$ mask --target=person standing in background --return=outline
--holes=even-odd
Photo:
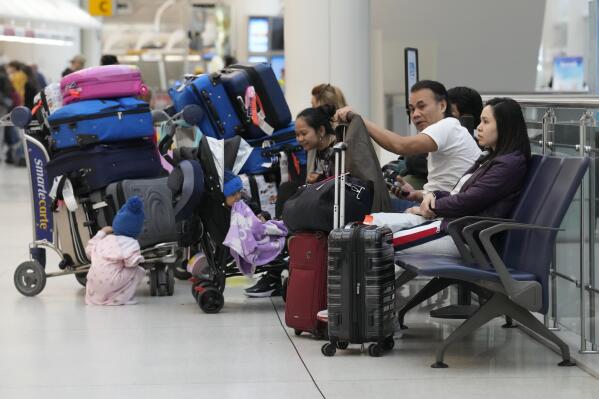
[[[70,61],[70,66],[63,71],[62,73],[62,77],[79,70],[83,69],[85,66],[86,58],[81,55],[75,55]]]
[[[103,54],[101,58],[100,63],[102,66],[109,65],[115,65],[119,64],[118,58],[114,55],[110,54]]]
[[[40,90],[46,87],[47,85],[47,81],[44,75],[39,71],[38,66],[37,64],[31,64],[30,67],[36,79],[37,85],[40,89]]]

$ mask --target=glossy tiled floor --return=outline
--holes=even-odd
[[[12,274],[16,265],[25,258],[30,235],[28,198],[25,170],[0,166],[0,389],[0,399],[86,398],[173,398],[393,398],[595,398],[599,397],[599,382],[578,368],[559,368],[557,355],[519,331],[500,329],[498,321],[449,349],[446,360],[451,367],[445,370],[431,369],[436,344],[456,326],[455,322],[437,322],[426,316],[434,302],[408,316],[409,328],[396,342],[395,350],[383,358],[371,358],[355,350],[340,352],[333,358],[326,358],[320,354],[321,343],[306,336],[296,337],[282,326],[283,304],[280,299],[249,300],[243,297],[240,286],[227,288],[225,309],[218,315],[204,315],[192,300],[187,282],[177,282],[175,297],[155,298],[149,296],[147,286],[139,287],[139,305],[123,307],[87,307],[83,301],[84,289],[70,276],[49,280],[46,289],[36,298],[24,298],[13,289]],[[402,296],[408,296],[413,288],[401,291]]]

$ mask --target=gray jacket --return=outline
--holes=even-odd
[[[346,166],[346,170],[353,176],[363,180],[372,182],[374,191],[372,212],[389,212],[391,209],[391,204],[389,192],[382,173],[380,164],[369,135],[363,120],[360,116],[356,115],[352,119],[347,129],[345,141],[347,145]]]

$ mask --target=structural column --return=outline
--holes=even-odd
[[[286,88],[286,96],[292,112],[294,116],[303,109],[310,106],[311,88],[320,83],[330,83],[341,88],[350,104],[362,115],[370,118],[371,102],[371,41],[370,0],[304,0],[300,1],[286,1],[284,5],[285,26]]]

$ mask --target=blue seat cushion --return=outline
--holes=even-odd
[[[475,265],[468,265],[460,258],[445,256],[425,254],[414,254],[410,255],[396,255],[396,263],[403,268],[409,271],[425,276],[447,278],[469,281],[484,280],[499,281],[499,275],[491,268],[481,268]],[[522,281],[538,281],[537,277],[531,273],[512,269],[508,269],[511,275],[515,280]]]

